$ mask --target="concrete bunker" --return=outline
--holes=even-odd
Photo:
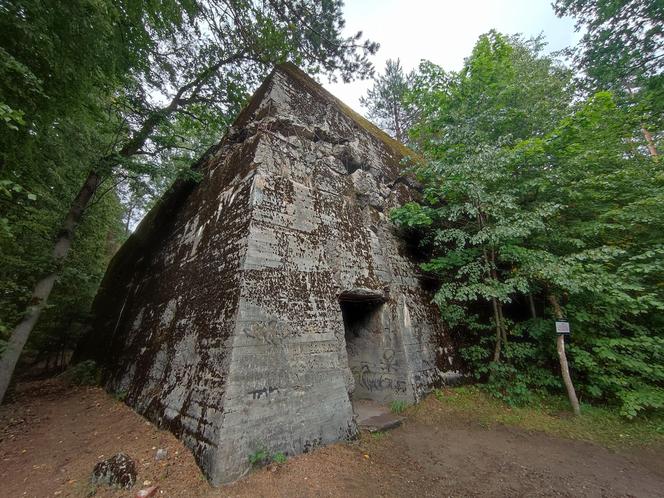
[[[295,66],[288,64],[277,66],[220,142],[192,167],[203,177],[200,182],[177,181],[113,258],[93,306],[94,323],[78,350],[78,359],[94,358],[104,369],[104,384],[109,391],[125,393],[125,402],[158,425],[169,429],[190,448],[212,485],[229,482],[245,474],[257,448],[293,455],[358,434],[351,400],[369,399],[383,404],[398,399],[413,403],[454,373],[453,347],[429,289],[421,287],[417,263],[408,253],[389,220],[388,211],[420,195],[404,180],[401,164],[415,155],[341,103]]]

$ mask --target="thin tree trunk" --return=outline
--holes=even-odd
[[[503,307],[502,302],[498,302],[497,305],[501,328],[501,333],[502,341],[504,346],[507,347],[508,340],[507,339],[507,329],[505,325],[505,321],[503,313]]]
[[[498,303],[495,297],[491,299],[496,329],[496,341],[495,343],[493,361],[495,362],[499,362],[501,353],[501,344],[506,337],[502,319],[502,303]],[[492,250],[490,259],[486,249],[483,249],[483,253],[485,261],[489,270],[489,275],[492,280],[497,281],[497,276],[494,263],[495,259],[494,252]],[[478,222],[481,229],[483,225],[481,215],[478,214]]]
[[[393,115],[395,128],[395,132],[397,141],[402,142],[403,142],[403,136],[400,122],[398,112],[398,107],[396,102],[393,102]]]
[[[133,212],[133,206],[131,206],[128,211],[127,214],[127,219],[125,225],[125,235],[128,236],[130,232],[130,230],[129,229],[131,220],[131,216]]]
[[[0,359],[0,403],[2,403],[16,365],[26,342],[47,303],[48,299],[58,275],[58,269],[69,252],[73,239],[75,228],[99,185],[101,178],[96,172],[91,171],[69,210],[57,237],[52,254],[54,265],[50,273],[37,282],[33,291],[29,306],[23,318],[13,330],[6,350]]]
[[[655,144],[654,140],[650,132],[646,129],[644,124],[642,122],[641,126],[641,130],[644,137],[651,157],[658,159],[658,153]],[[628,84],[626,88],[631,97],[634,93],[631,86]]]
[[[580,409],[578,399],[570,375],[565,349],[564,335],[558,335],[557,340],[557,350],[564,384],[566,388],[569,400],[575,416],[580,415]],[[558,319],[564,319],[563,314],[557,299],[555,295],[550,294],[548,298],[553,308],[555,317]]]
[[[502,302],[498,301],[494,298],[493,299],[495,308],[494,311],[497,317],[497,322],[500,342],[502,341],[503,346],[507,347],[507,333],[505,325]],[[496,271],[495,258],[495,252],[493,247],[490,252],[490,260],[487,259],[490,269],[490,276],[494,282],[498,282],[498,276]],[[484,251],[485,258],[488,258],[486,251]]]
[[[527,295],[530,310],[531,316],[533,319],[537,318],[536,310],[534,300],[531,292],[530,291]]]
[[[500,360],[502,336],[500,321],[497,302],[495,298],[492,298],[492,306],[493,310],[496,329],[496,336],[494,352],[493,361],[498,363]]]
[[[656,158],[658,157],[658,154],[654,140],[651,133],[642,125],[641,130],[647,143],[647,146],[651,157]]]

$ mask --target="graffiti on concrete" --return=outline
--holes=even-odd
[[[405,393],[406,391],[406,384],[405,380],[398,379],[396,376],[386,373],[372,371],[369,365],[364,364],[360,367],[352,370],[354,376],[356,380],[356,385],[360,386],[370,392],[381,391],[387,390],[396,392]]]

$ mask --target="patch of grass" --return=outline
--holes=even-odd
[[[408,406],[406,402],[402,400],[395,400],[391,402],[389,406],[392,413],[399,414],[404,412]]]
[[[566,398],[549,396],[537,398],[532,404],[524,407],[512,407],[492,397],[475,386],[464,386],[434,391],[433,396],[438,404],[446,411],[475,422],[484,427],[500,424],[518,427],[527,430],[543,432],[562,437],[596,442],[609,447],[618,447],[653,444],[664,444],[664,414],[645,416],[632,420],[628,420],[620,416],[616,410],[583,404],[580,417],[573,416]]]
[[[371,438],[375,440],[379,440],[383,438],[386,434],[386,432],[382,431],[371,432]]]
[[[266,448],[262,447],[249,455],[248,459],[252,467],[260,467],[266,465],[270,463],[282,464],[287,461],[287,456],[282,452],[278,452],[274,454],[270,454]]]

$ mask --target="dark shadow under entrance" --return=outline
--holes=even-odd
[[[385,360],[385,327],[383,316],[385,298],[382,293],[362,289],[358,290],[348,291],[341,294],[339,300],[344,322],[346,344],[349,367],[356,383],[350,395],[352,400],[368,399],[378,401],[385,401],[384,383],[382,379]]]

